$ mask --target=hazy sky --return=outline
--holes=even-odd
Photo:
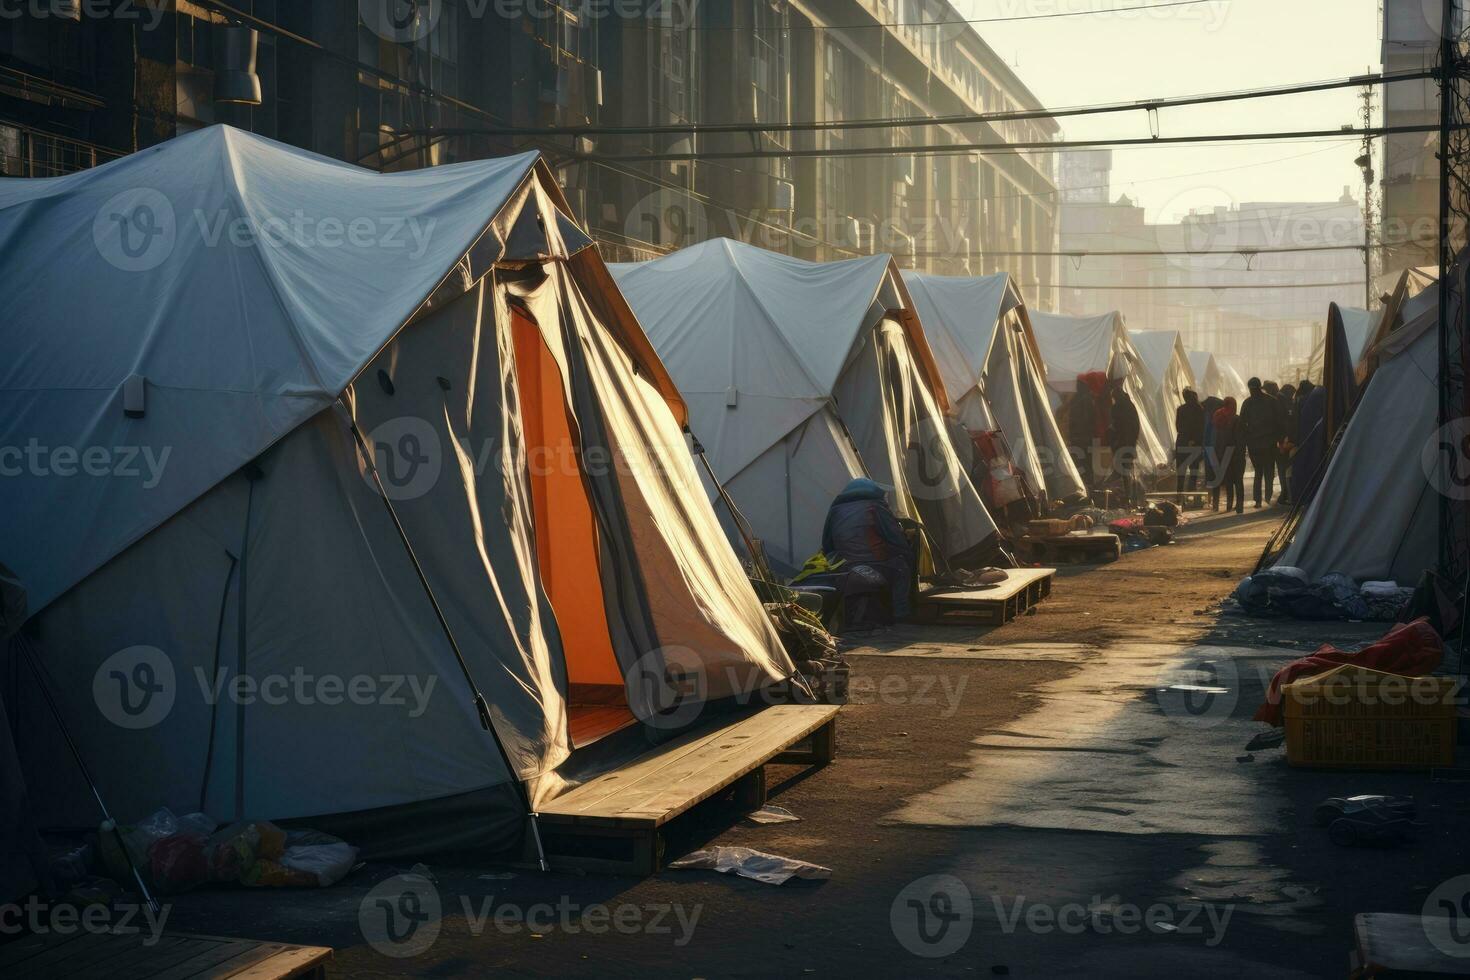
[[[1081,10],[1110,11],[1094,15],[975,26],[1048,108],[1203,93],[1345,77],[1381,68],[1377,0],[1221,0],[1142,13],[1120,9],[1161,0],[952,0],[966,17],[1009,17]],[[1360,152],[1358,141],[1326,140],[1294,143],[1144,147],[1116,150],[1112,197],[1126,192],[1147,207],[1149,220],[1170,220],[1194,207],[1265,200],[1325,201],[1338,199],[1345,184],[1361,194],[1361,173],[1353,162]],[[1161,113],[1161,135],[1330,129],[1359,121],[1359,89],[1172,110]],[[1066,139],[1149,136],[1145,112],[1061,120]]]

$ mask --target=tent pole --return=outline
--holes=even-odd
[[[31,670],[44,699],[80,772],[96,801],[106,823],[112,827],[112,832],[136,883],[149,909],[157,916],[160,911],[159,903],[152,895],[133,861],[132,856],[122,836],[121,829],[111,814],[68,728],[39,667],[33,659],[30,641],[21,635],[19,645],[21,653]]]
[[[441,628],[456,658],[471,692],[476,710],[483,728],[489,732],[526,809],[537,850],[539,867],[543,872],[550,871],[542,845],[536,813],[531,804],[529,792],[519,776],[494,726],[487,701],[477,685],[467,662],[412,546],[411,542],[381,479],[373,454],[369,449],[352,413],[340,396],[337,402],[346,416],[349,427],[368,472],[372,475],[374,485],[387,511]]]

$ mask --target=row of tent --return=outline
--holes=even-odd
[[[127,821],[163,805],[217,816],[305,820],[381,856],[513,843],[580,747],[571,723],[579,708],[616,706],[644,725],[659,725],[678,696],[708,704],[802,682],[731,543],[743,535],[733,501],[780,564],[793,569],[818,548],[826,506],[850,478],[867,475],[893,486],[898,507],[925,527],[936,564],[989,560],[1000,531],[973,484],[973,430],[1002,430],[1018,467],[1048,500],[1080,500],[1087,494],[1052,412],[1088,363],[1056,360],[1069,325],[1029,314],[1009,277],[957,280],[901,273],[887,256],[817,265],[718,240],[636,267],[607,267],[536,153],[386,176],[217,126],[72,176],[0,182],[0,334],[11,354],[0,368],[0,446],[35,449],[0,485],[0,559],[10,570],[1,692],[15,746],[0,757],[9,826],[95,826],[94,792]],[[400,698],[273,702],[220,695],[236,679],[299,677],[438,683],[410,717]],[[1101,367],[1148,399],[1165,398],[1114,316]],[[301,232],[328,222],[387,231],[368,248]],[[411,220],[423,233],[412,256],[387,241]]]

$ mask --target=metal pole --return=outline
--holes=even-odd
[[[1457,0],[1444,0],[1442,7],[1441,44],[1439,64],[1440,115],[1439,191],[1439,244],[1438,319],[1439,425],[1449,424],[1451,410],[1448,374],[1451,288],[1450,277],[1453,261],[1451,253],[1450,142],[1454,111],[1452,86],[1455,69],[1453,26]],[[1456,580],[1454,565],[1455,509],[1447,495],[1441,495],[1439,502],[1441,522],[1441,539],[1440,572]],[[1451,463],[1442,453],[1439,464],[1445,468]]]

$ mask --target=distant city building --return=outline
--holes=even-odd
[[[1065,254],[1061,266],[1061,312],[1072,315],[1121,310],[1131,330],[1179,330],[1189,348],[1209,351],[1233,364],[1245,376],[1279,377],[1307,360],[1322,332],[1330,302],[1359,307],[1365,303],[1363,252],[1359,249],[1262,254],[1273,248],[1360,245],[1364,242],[1361,206],[1347,187],[1336,201],[1298,202],[1253,202],[1165,217],[1161,223],[1148,223],[1143,206],[1126,195],[1094,203],[1090,187],[1110,185],[1110,176],[1086,166],[1071,166],[1063,159],[1061,250]],[[1087,181],[1088,195],[1081,199],[1069,181]],[[1154,253],[1125,256],[1083,255],[1111,251]],[[1256,283],[1260,287],[1246,290],[1211,288]],[[1309,288],[1296,288],[1313,283],[1338,284]]]
[[[545,151],[569,197],[611,259],[641,259],[721,234],[819,260],[890,250],[905,265],[942,273],[1013,271],[1034,301],[1054,304],[1058,267],[1050,256],[1014,254],[1055,250],[1058,206],[1053,155],[1043,147],[1020,152],[688,160],[678,156],[755,150],[873,148],[975,141],[1046,144],[1058,133],[1052,120],[1038,119],[923,127],[723,134],[563,135],[507,132],[563,127],[666,127],[693,123],[778,124],[1041,109],[1033,94],[946,0],[640,0],[630,3],[361,0],[177,0],[169,4],[92,0],[88,4],[28,6],[0,32],[0,175],[46,176],[88,167],[206,125],[223,122],[323,154],[382,170],[419,168],[539,147]]]

